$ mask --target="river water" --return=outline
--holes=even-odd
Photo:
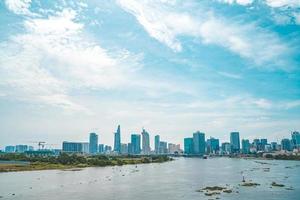
[[[112,167],[86,168],[80,171],[69,171],[53,170],[22,172],[0,173],[0,193],[1,199],[36,200],[57,200],[61,199],[84,200],[96,199],[111,200],[164,200],[168,199],[173,200],[186,199],[190,200],[209,199],[246,199],[281,200],[283,199],[300,200],[300,161],[261,161],[227,158],[213,158],[204,160],[199,158],[179,158],[174,161],[170,162],[154,164],[128,165],[124,166]],[[217,186],[215,185],[229,187],[234,191],[231,193],[222,193],[216,196],[207,196],[203,193],[195,191],[201,188],[208,186]],[[247,181],[257,182],[261,186],[253,187],[248,187],[238,186],[242,183],[243,175]],[[285,185],[285,187],[270,187],[273,181]]]

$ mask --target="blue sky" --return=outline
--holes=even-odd
[[[151,135],[152,142],[155,134],[160,134],[162,139],[170,142],[182,144],[183,138],[189,136],[196,130],[204,131],[207,137],[214,136],[226,142],[229,138],[229,132],[239,130],[242,138],[266,138],[277,141],[284,137],[289,137],[291,130],[300,130],[300,0],[219,0],[185,1],[168,0],[146,1],[121,0],[113,1],[73,1],[61,0],[55,1],[5,0],[0,3],[0,147],[11,144],[26,143],[39,140],[54,144],[59,147],[62,141],[87,141],[89,131],[94,131],[100,134],[100,143],[113,144],[113,134],[118,124],[121,124],[123,142],[128,142],[131,133],[140,133],[143,126]]]

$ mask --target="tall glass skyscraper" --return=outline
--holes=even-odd
[[[298,149],[300,149],[300,133],[296,131],[293,131],[291,137],[292,135],[292,142],[293,148]]]
[[[245,154],[249,154],[250,152],[250,143],[248,139],[243,139],[242,142],[242,153]]]
[[[193,138],[184,138],[184,153],[187,154],[192,154],[193,152]]]
[[[232,153],[239,153],[240,151],[240,141],[239,132],[231,132],[230,136],[231,150]]]
[[[142,136],[142,149],[144,154],[150,154],[150,149],[151,151],[150,146],[150,139],[149,134],[144,128],[141,134]]]
[[[158,135],[156,135],[155,138],[155,151],[157,155],[159,152],[160,136]]]
[[[135,154],[140,154],[141,152],[141,136],[138,134],[132,134],[131,137],[131,148],[132,150],[131,149],[132,152],[130,153]]]
[[[114,151],[120,153],[121,153],[121,133],[120,126],[119,124],[117,130],[114,134]]]
[[[207,140],[207,153],[217,153],[219,150],[219,139],[218,139],[211,137],[211,138]]]
[[[90,133],[89,142],[89,152],[90,154],[94,154],[98,152],[98,135],[95,133]]]
[[[281,146],[282,150],[289,151],[293,150],[292,149],[291,140],[287,139],[289,138],[285,138],[281,140]]]
[[[205,153],[205,134],[198,131],[193,134],[193,154],[200,155],[204,155]]]

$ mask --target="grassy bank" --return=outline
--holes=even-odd
[[[26,161],[31,163],[29,164],[16,164],[12,163],[8,164],[0,164],[0,172],[26,171],[38,170],[57,169],[62,169],[60,170],[76,168],[92,167],[117,166],[132,164],[155,163],[159,163],[169,161],[173,159],[169,157],[161,155],[145,156],[129,156],[131,155],[123,156],[107,156],[103,155],[87,156],[72,154],[67,154],[63,153],[58,156],[54,156],[40,157],[39,156],[29,157],[24,154],[4,154],[0,155],[0,160],[7,161]]]

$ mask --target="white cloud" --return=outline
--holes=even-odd
[[[271,7],[277,8],[282,7],[291,7],[293,8],[300,7],[300,1],[298,0],[266,0],[266,4]]]
[[[86,38],[82,33],[84,25],[75,21],[76,17],[76,13],[74,10],[66,9],[54,16],[50,16],[46,19],[36,18],[30,18],[24,21],[24,26],[28,32],[12,36],[10,41],[1,43],[0,76],[0,84],[10,86],[9,95],[22,100],[49,105],[62,107],[68,110],[75,110],[88,111],[73,99],[69,94],[74,90],[81,88],[88,90],[95,89],[105,89],[121,87],[130,80],[129,76],[137,68],[136,63],[140,57],[123,50],[112,55],[100,46]]]
[[[175,51],[181,51],[182,48],[180,43],[176,38],[176,32],[173,31],[175,30],[170,30],[175,27],[170,27],[166,22],[167,18],[175,19],[172,17],[176,17],[176,19],[180,22],[185,19],[179,18],[182,16],[166,16],[161,10],[160,12],[161,8],[157,5],[151,6],[151,4],[146,3],[144,4],[139,2],[133,1],[125,1],[121,0],[120,5],[125,9],[136,17],[140,24],[144,27],[151,37],[152,37],[163,43],[164,43]],[[156,12],[151,12],[151,9],[152,11],[156,10]]]
[[[233,3],[239,4],[244,6],[252,4],[254,0],[219,0],[217,1],[230,4],[235,4]]]
[[[7,8],[16,14],[31,15],[32,15],[32,14],[29,9],[30,8],[31,0],[5,0],[5,5],[6,3]]]
[[[276,8],[285,7],[289,7],[293,8],[300,7],[300,1],[298,0],[261,0],[263,1],[259,1],[266,4],[271,7]],[[217,0],[220,2],[231,4],[235,4],[233,3],[239,4],[245,6],[252,4],[256,1],[254,0]]]
[[[193,16],[185,12],[177,12],[168,7],[168,4],[163,4],[160,2],[127,0],[120,0],[119,3],[122,8],[135,16],[138,21],[144,28],[148,32],[150,36],[165,44],[176,52],[182,50],[182,45],[178,37],[181,36],[186,36],[198,38],[205,44],[213,45],[217,45],[227,49],[232,52],[242,57],[255,62],[255,64],[262,66],[263,65],[274,64],[276,67],[286,69],[287,66],[285,62],[287,55],[289,55],[290,50],[289,46],[282,42],[280,40],[275,34],[261,29],[253,24],[246,25],[216,17],[211,13],[202,13],[201,18]]]

